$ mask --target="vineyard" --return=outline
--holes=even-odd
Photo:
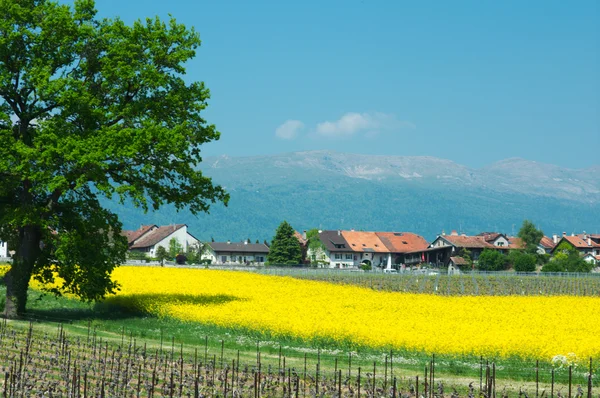
[[[563,295],[600,297],[600,274],[582,274],[578,276],[563,276],[540,274],[522,274],[518,275],[505,272],[489,273],[466,273],[451,275],[435,272],[430,275],[426,273],[387,274],[377,273],[364,273],[339,270],[321,269],[266,268],[257,272],[268,275],[287,276],[303,279],[321,281],[340,284],[349,284],[379,290],[395,292],[436,294],[434,295],[457,296],[467,295],[472,296],[505,296],[510,295],[533,296],[550,296]]]
[[[173,339],[148,344],[138,340],[124,330],[121,335],[103,339],[88,324],[87,333],[70,336],[60,323],[54,329],[38,330],[32,325],[4,322],[0,326],[0,366],[4,376],[0,381],[0,390],[4,397],[210,397],[416,397],[436,398],[465,396],[494,397],[592,397],[596,388],[592,361],[587,367],[566,366],[544,367],[538,363],[522,364],[521,376],[528,373],[529,381],[517,380],[503,367],[482,359],[469,373],[459,378],[453,377],[451,364],[431,358],[421,363],[412,363],[391,351],[382,358],[348,354],[347,358],[336,353],[318,351],[288,358],[285,347],[262,346],[259,341],[253,354],[229,348],[229,342],[221,340],[217,350],[209,349],[208,338],[200,339],[198,345],[191,347],[179,344]]]

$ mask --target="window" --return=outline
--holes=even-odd
[[[353,259],[353,255],[351,254],[346,254],[346,260],[351,260]]]
[[[337,253],[335,255],[335,259],[338,260],[342,259],[342,258],[341,254]]]
[[[222,263],[226,263],[227,261],[227,256],[221,256],[221,261]]]
[[[502,241],[498,242],[497,241],[497,246],[502,247],[504,246],[504,242],[500,242]]]

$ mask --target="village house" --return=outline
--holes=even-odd
[[[470,256],[475,263],[484,249],[493,249],[505,253],[512,249],[520,249],[525,248],[521,238],[508,236],[501,233],[491,232],[487,232],[481,233],[475,236],[468,236],[465,234],[458,234],[456,230],[453,230],[450,235],[446,235],[443,231],[429,246],[430,250],[435,251],[435,256],[430,256],[431,262],[439,266],[448,265],[452,257],[461,257],[465,252],[469,252]]]
[[[552,238],[545,236],[542,237],[538,245],[538,254],[550,254],[558,242],[558,237],[555,233]]]
[[[168,251],[170,242],[173,238],[181,245],[183,252],[187,252],[192,247],[198,247],[199,241],[187,231],[187,224],[176,224],[163,226],[154,225],[143,225],[137,230],[124,230],[123,233],[127,238],[130,251],[136,251],[145,253],[150,257],[155,257],[157,249],[162,246]]]
[[[225,242],[209,242],[205,244],[209,247],[202,252],[201,260],[209,260],[213,264],[226,264],[263,265],[266,261],[269,250],[269,246],[265,243],[251,243],[247,240],[237,243],[229,241]]]
[[[581,234],[573,234],[569,236],[564,231],[561,238],[556,244],[550,253],[555,254],[559,246],[562,246],[563,241],[567,245],[578,251],[585,261],[592,263],[600,263],[600,235],[596,234],[588,234],[584,232]]]
[[[362,265],[388,269],[397,268],[402,265],[416,264],[421,262],[423,257],[423,251],[427,249],[428,244],[426,240],[420,236],[412,233],[402,232],[373,232],[332,230],[334,231],[319,231],[319,237],[325,249],[314,252],[308,249],[308,258],[313,263],[332,268],[356,268]]]

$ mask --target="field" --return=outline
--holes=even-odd
[[[600,345],[594,337],[595,325],[600,323],[600,297],[542,295],[538,296],[441,295],[394,292],[375,284],[370,289],[345,284],[239,272],[149,267],[120,267],[113,276],[122,284],[122,292],[93,307],[67,298],[55,299],[32,290],[30,302],[34,318],[60,318],[67,324],[35,323],[30,332],[27,323],[13,322],[3,326],[0,363],[10,375],[1,385],[14,387],[24,371],[19,358],[31,351],[34,341],[45,362],[57,358],[56,388],[83,391],[86,378],[91,396],[100,396],[104,379],[106,396],[129,396],[140,390],[143,396],[177,396],[181,395],[202,396],[233,394],[235,388],[239,396],[252,396],[260,390],[263,396],[294,396],[294,392],[313,396],[318,388],[321,394],[355,396],[360,384],[364,395],[393,396],[396,377],[396,394],[416,395],[418,389],[434,396],[451,395],[454,387],[460,395],[468,394],[470,382],[475,394],[490,392],[541,391],[566,394],[569,389],[586,391],[598,382],[588,377],[600,361]],[[362,275],[355,280],[363,284],[378,280],[397,286],[402,278],[375,279]],[[42,366],[38,355],[32,357],[28,370]],[[425,277],[438,288],[444,277]],[[415,280],[406,286],[429,286]],[[77,358],[78,373],[73,373],[74,360],[68,356]],[[98,355],[101,346],[106,359]]]

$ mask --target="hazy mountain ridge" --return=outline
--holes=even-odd
[[[268,156],[206,158],[203,168],[209,176],[239,183],[254,181],[255,176],[259,180],[264,177],[263,183],[278,183],[294,176],[303,179],[301,170],[310,172],[313,178],[335,175],[341,175],[354,178],[394,183],[399,180],[420,181],[437,184],[486,188],[503,192],[510,192],[543,196],[592,203],[600,202],[600,165],[585,169],[567,169],[552,165],[516,158],[503,160],[479,169],[472,169],[449,160],[423,156],[390,156],[347,154],[328,151],[310,151]],[[237,173],[237,177],[225,176],[229,172]]]
[[[443,230],[460,229],[467,233],[475,233],[485,230],[495,230],[508,233],[516,232],[524,218],[533,219],[547,234],[579,231],[600,232],[600,188],[599,167],[575,170],[519,159],[507,159],[479,169],[470,168],[448,160],[429,157],[374,156],[337,153],[329,151],[310,151],[268,156],[236,157],[206,157],[200,167],[215,183],[223,186],[231,195],[230,206],[214,205],[210,213],[195,217],[187,212],[176,213],[172,207],[166,206],[160,212],[144,214],[139,210],[109,202],[109,207],[119,214],[126,228],[137,228],[141,224],[187,223],[195,237],[205,240],[271,239],[278,224],[286,218],[298,231],[308,228],[412,231],[431,239]]]

